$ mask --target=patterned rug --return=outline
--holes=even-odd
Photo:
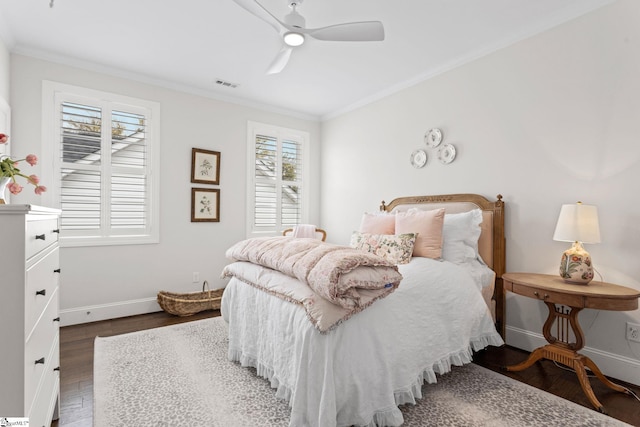
[[[221,317],[197,321],[105,338],[96,338],[94,361],[94,427],[137,426],[202,426],[207,427],[288,426],[289,410],[287,403],[277,399],[269,382],[255,375],[255,370],[227,361],[227,325]],[[438,383],[423,385],[423,398],[415,405],[403,405],[401,409],[407,426],[628,426],[619,421],[473,364],[454,368],[452,372],[438,377]]]

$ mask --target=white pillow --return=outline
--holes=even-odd
[[[481,234],[482,212],[479,208],[474,210],[462,213],[450,214],[445,214],[443,229],[443,236],[442,259],[458,264],[479,258],[478,247],[478,240]]]

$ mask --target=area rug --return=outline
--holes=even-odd
[[[289,409],[287,403],[277,399],[267,380],[257,376],[254,369],[245,368],[227,359],[227,326],[222,318],[218,317],[105,338],[96,338],[94,360],[94,427],[137,426],[169,426],[234,427],[263,426],[268,427],[289,426]],[[629,426],[624,423],[476,365],[468,364],[438,377],[438,383],[423,385],[423,398],[415,405],[400,406],[407,426]]]

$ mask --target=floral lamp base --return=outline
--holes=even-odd
[[[564,281],[569,283],[584,284],[588,284],[592,280],[594,276],[591,258],[589,253],[583,248],[580,242],[574,242],[571,248],[565,251],[562,256],[559,272]]]

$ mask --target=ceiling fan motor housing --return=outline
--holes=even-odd
[[[297,12],[294,6],[291,12],[284,17],[284,23],[290,26],[304,29],[306,24],[305,18]]]

